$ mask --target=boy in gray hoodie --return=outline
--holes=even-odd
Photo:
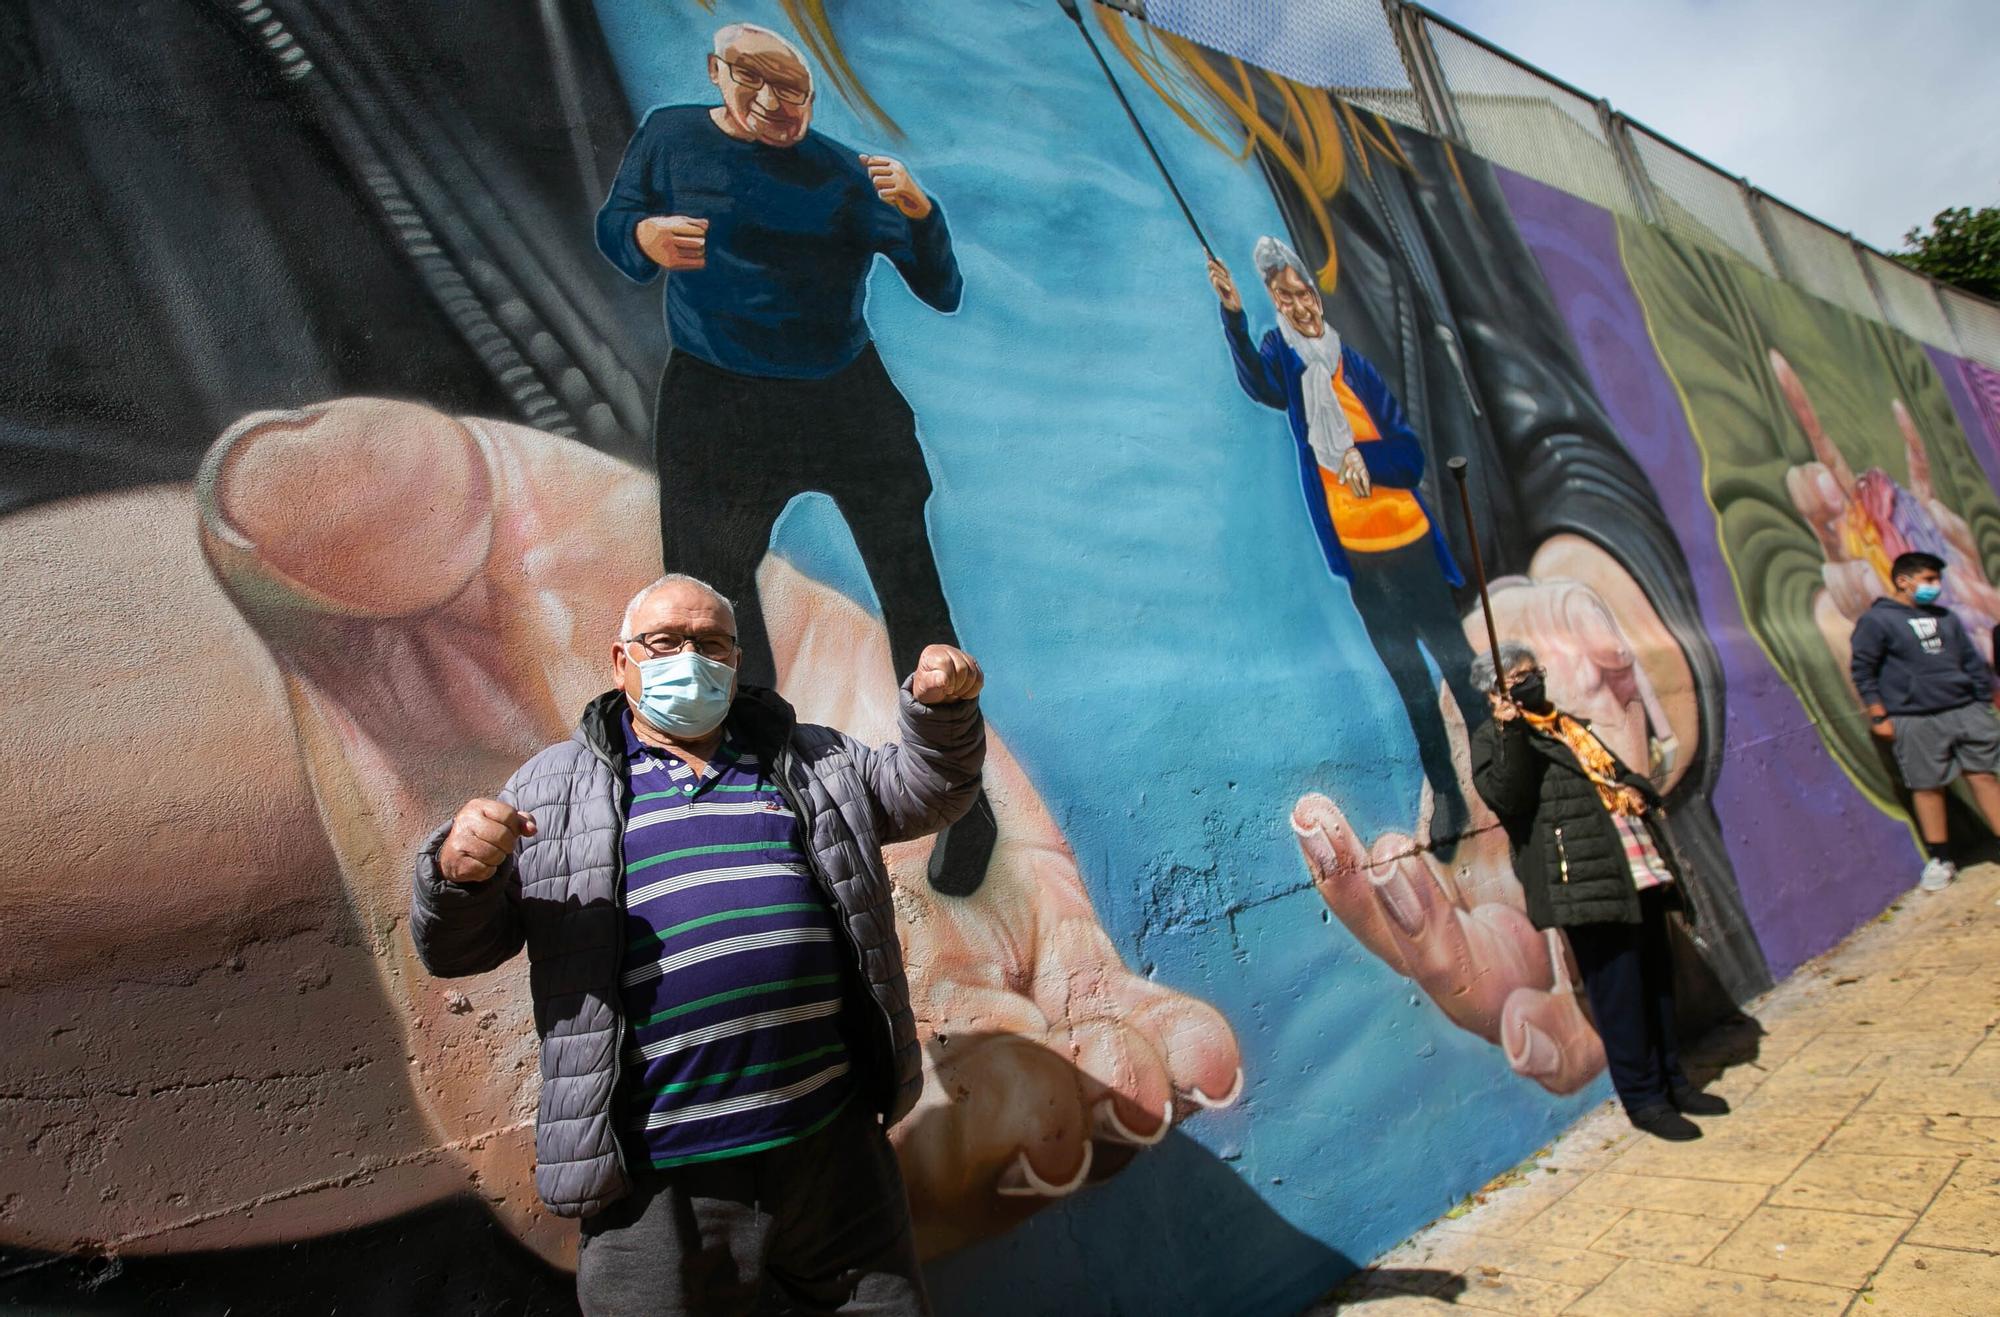
[[[1945,789],[1962,772],[1989,827],[2000,834],[2000,720],[1993,707],[1994,675],[1954,612],[1941,604],[1943,560],[1926,552],[1905,552],[1891,563],[1892,596],[1879,598],[1857,623],[1852,639],[1851,676],[1867,709],[1873,734],[1892,743],[1897,766],[1909,791],[1928,857],[1919,885],[1932,893],[1948,886],[1957,873],[1948,856]]]

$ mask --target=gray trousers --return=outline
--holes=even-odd
[[[752,1314],[865,1314],[869,1317],[927,1317],[930,1310],[914,1248],[907,1199],[894,1153],[874,1113],[857,1097],[827,1128],[807,1139],[759,1153],[641,1174],[632,1194],[582,1222],[577,1277],[578,1300],[585,1317],[748,1317]]]

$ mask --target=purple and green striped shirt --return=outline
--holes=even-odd
[[[637,1159],[662,1168],[756,1152],[805,1137],[828,1123],[853,1091],[840,1019],[849,955],[799,842],[798,823],[764,763],[727,735],[704,774],[637,740],[628,713],[625,724],[632,802],[623,839],[627,945],[621,987],[628,1078],[624,1134]]]

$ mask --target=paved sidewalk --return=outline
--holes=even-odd
[[[1935,897],[1916,892],[1748,1009],[1764,1027],[1706,1040],[1689,1059],[1722,1074],[1708,1087],[1736,1105],[1730,1116],[1702,1120],[1705,1139],[1673,1145],[1636,1135],[1613,1104],[1581,1120],[1553,1146],[1345,1284],[1311,1313],[1399,1317],[1460,1309],[1514,1314],[1841,1314],[1894,1317],[2000,1314],[2000,979],[2000,867],[1985,865]]]

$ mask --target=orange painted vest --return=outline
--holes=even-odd
[[[1428,534],[1431,525],[1412,491],[1375,486],[1367,498],[1356,497],[1334,472],[1322,466],[1318,469],[1325,494],[1330,520],[1342,545],[1354,553],[1384,552],[1409,545]],[[1381,433],[1364,405],[1345,381],[1343,365],[1333,378],[1333,389],[1358,445],[1378,441]]]

